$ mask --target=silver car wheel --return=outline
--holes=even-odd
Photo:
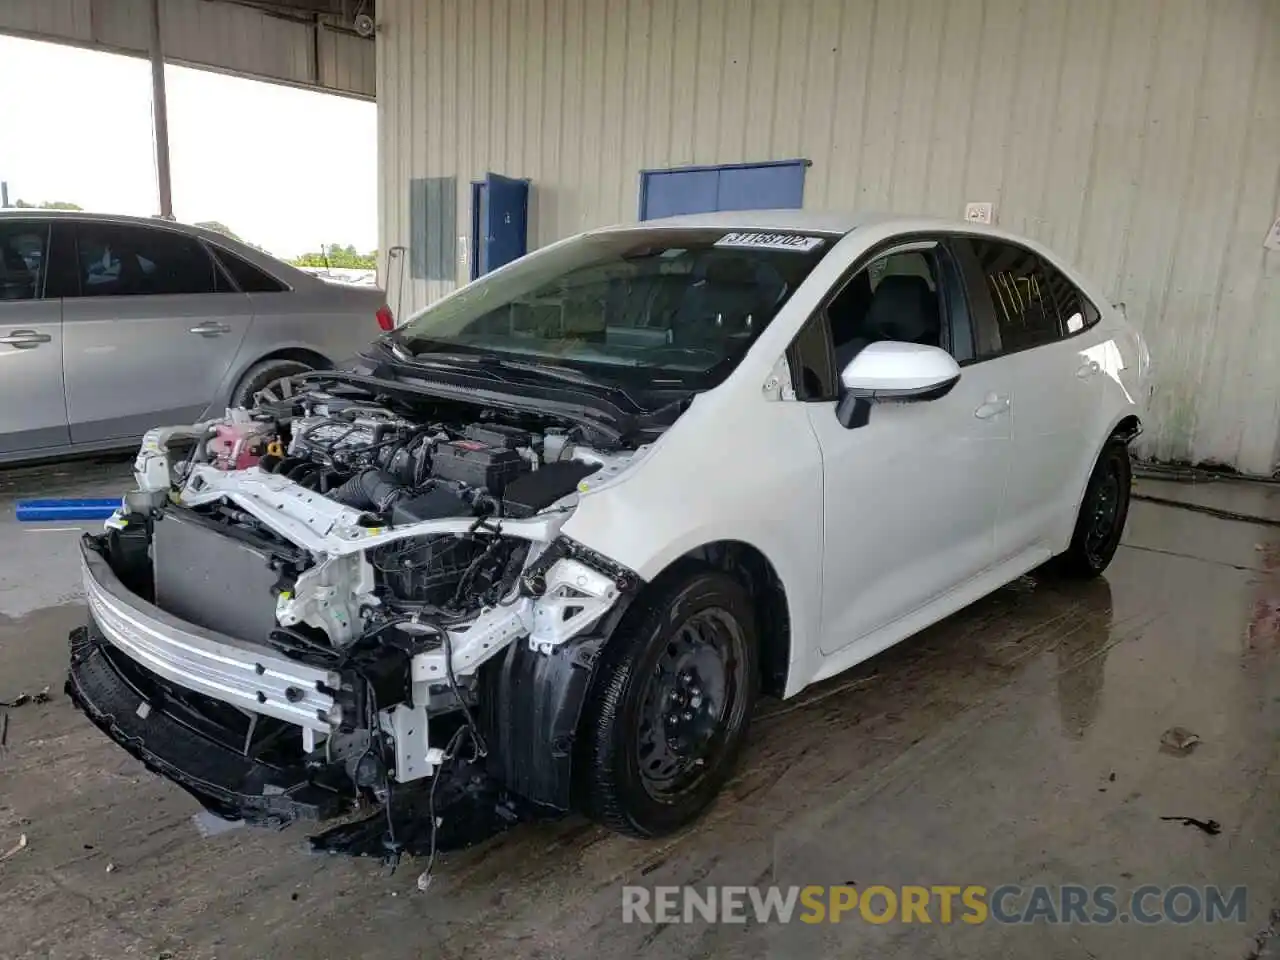
[[[276,403],[292,397],[296,394],[291,375],[271,381],[254,395],[255,404],[260,404],[265,402]]]

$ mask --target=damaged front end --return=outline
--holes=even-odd
[[[279,826],[295,819],[321,820],[387,804],[415,812],[445,772],[539,808],[568,809],[572,741],[594,654],[639,584],[633,573],[560,534],[582,490],[625,469],[646,450],[586,445],[580,431],[553,418],[453,401],[408,401],[369,387],[317,376],[285,404],[229,412],[224,420],[149,432],[135,462],[136,485],[101,535],[82,538],[83,572],[90,623],[74,633],[68,690],[87,715],[116,741],[220,816]]]

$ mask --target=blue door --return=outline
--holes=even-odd
[[[472,279],[496,269],[524,255],[527,251],[527,210],[529,181],[488,173],[484,180],[473,183],[473,235],[474,239],[471,275]]]
[[[799,159],[764,163],[643,171],[641,183],[640,219],[644,220],[683,214],[756,209],[800,209],[803,204],[804,173],[809,161]]]

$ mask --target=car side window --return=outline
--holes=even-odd
[[[111,223],[81,223],[77,229],[79,296],[128,296],[214,293],[218,288],[214,262],[198,239],[174,231]]]
[[[220,247],[212,247],[214,255],[241,291],[247,293],[281,292],[287,289],[282,283],[242,258]]]
[[[1040,258],[1030,251],[1008,243],[972,237],[957,244],[969,249],[968,265],[963,267],[969,299],[978,316],[977,335],[979,360],[1054,342],[1063,335],[1058,311],[1051,297],[1045,267]]]
[[[869,343],[885,340],[909,342],[934,346],[942,346],[942,322],[937,261],[932,251],[908,250],[888,254],[873,261],[853,276],[829,303],[826,310],[833,343],[837,370],[841,370]]]
[[[892,250],[876,258],[841,282],[827,303],[802,328],[787,355],[797,396],[805,401],[835,399],[839,392],[839,373],[870,343],[886,340],[915,343],[945,348],[962,363],[974,358],[969,316],[954,266],[943,245],[930,239],[906,244],[907,249]]]
[[[2,221],[0,225],[0,301],[30,300],[44,298],[49,228],[47,223],[14,221]]]
[[[1083,293],[1063,274],[1050,264],[1041,260],[1046,282],[1046,291],[1050,302],[1057,313],[1062,330],[1067,337],[1092,327],[1100,318],[1099,312]]]

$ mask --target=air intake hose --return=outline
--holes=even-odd
[[[368,468],[354,476],[328,495],[333,499],[357,509],[372,511],[380,514],[388,511],[395,502],[405,497],[411,492],[410,488],[400,485],[389,475],[375,468]]]

